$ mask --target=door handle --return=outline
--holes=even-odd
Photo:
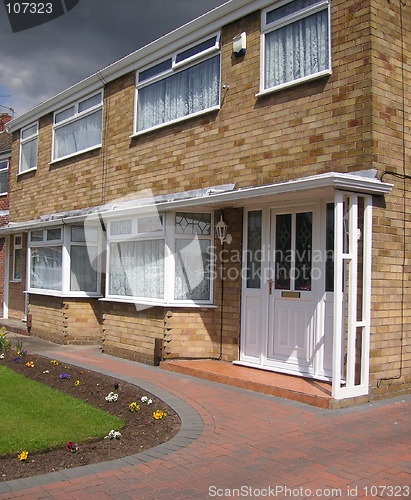
[[[274,280],[270,278],[269,280],[268,278],[269,291],[269,295],[272,295],[273,281]]]

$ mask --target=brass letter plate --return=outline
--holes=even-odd
[[[284,298],[300,298],[300,292],[284,291],[283,291],[281,295],[283,299]]]

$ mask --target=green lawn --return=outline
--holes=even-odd
[[[64,446],[69,441],[80,443],[91,439],[104,437],[112,429],[118,430],[125,424],[121,419],[89,405],[62,392],[54,390],[47,386],[29,379],[3,366],[0,366],[0,455],[20,452],[24,450],[31,452],[45,450],[52,447]]]

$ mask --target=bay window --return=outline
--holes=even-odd
[[[39,291],[60,295],[99,295],[99,275],[98,271],[99,247],[97,230],[87,229],[87,242],[84,226],[66,226],[53,228],[32,230],[29,235],[29,264],[30,268],[29,279],[29,292]]]
[[[70,292],[80,291],[92,293],[97,293],[99,289],[97,266],[99,256],[98,233],[97,229],[87,228],[87,236],[83,226],[70,226]]]
[[[56,291],[62,289],[63,249],[62,228],[57,229],[35,230],[30,233],[30,282],[29,289],[52,290]]]
[[[107,276],[107,297],[113,299],[157,304],[172,303],[199,303],[210,304],[212,300],[212,218],[211,213],[187,213],[179,212],[150,217],[135,217],[110,221],[108,236],[108,246],[109,254]]]
[[[219,108],[220,102],[220,56],[219,52],[220,34],[215,34],[184,50],[175,52],[167,59],[137,72],[136,93],[137,109],[135,133],[139,133],[198,114]]]
[[[331,73],[330,24],[330,0],[294,0],[275,8],[265,9],[262,14],[263,48],[263,73],[261,87],[261,92],[281,88]]]
[[[185,213],[177,213],[175,224],[175,300],[210,300],[211,242],[211,214]]]
[[[53,161],[62,159],[77,154],[100,147],[102,143],[102,130],[103,96],[101,91],[93,95],[81,99],[72,104],[68,107],[60,110],[54,113],[53,129],[54,133],[53,156]]]

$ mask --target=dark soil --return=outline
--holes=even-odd
[[[79,450],[74,453],[67,451],[64,446],[58,449],[51,449],[41,453],[29,453],[28,462],[21,462],[17,456],[21,450],[17,450],[14,455],[0,456],[0,481],[4,481],[48,473],[54,471],[115,459],[135,454],[168,441],[177,434],[180,427],[180,420],[177,414],[162,401],[138,387],[97,373],[60,362],[56,365],[51,364],[49,358],[31,354],[23,355],[19,363],[13,362],[17,355],[13,349],[5,353],[4,359],[0,359],[1,364],[25,376],[72,395],[121,418],[125,421],[125,425],[121,430],[121,439],[101,439],[95,442],[79,443]],[[105,397],[111,392],[116,392],[119,397],[117,402],[106,402]],[[153,419],[153,414],[157,409],[166,412],[167,416],[160,420]],[[132,413],[127,406],[132,402],[137,402],[141,409]],[[143,395],[154,401],[148,405],[141,402]],[[2,422],[2,434],[7,433],[7,423]],[[60,379],[61,373],[70,374],[70,379]],[[34,369],[25,365],[31,360],[34,364]],[[80,380],[82,385],[74,386],[75,380]],[[44,373],[47,369],[50,373]]]

